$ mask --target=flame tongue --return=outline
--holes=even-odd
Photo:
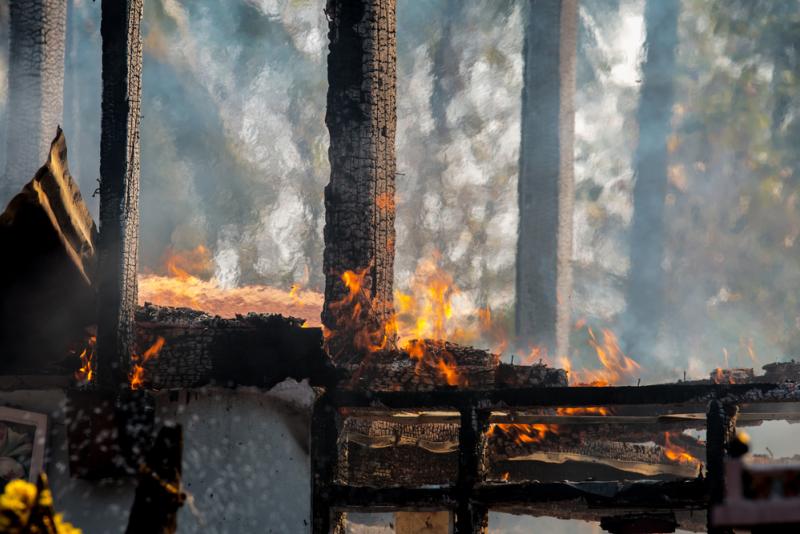
[[[664,434],[664,454],[669,460],[683,464],[686,464],[699,466],[702,462],[687,451],[687,450],[671,441],[671,434],[674,435],[674,433],[666,432]]]
[[[157,357],[165,343],[165,339],[159,336],[153,344],[140,356],[136,354],[131,355],[131,362],[132,366],[129,376],[129,381],[131,389],[135,390],[141,388],[144,384],[144,364],[148,361]]]
[[[87,383],[92,381],[94,376],[93,366],[94,364],[94,356],[96,341],[96,336],[91,336],[88,340],[87,345],[82,351],[79,356],[80,358],[81,366],[75,373],[73,378],[80,383]]]

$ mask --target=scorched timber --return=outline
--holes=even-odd
[[[160,337],[164,337],[164,346],[156,357],[145,362],[144,385],[152,389],[189,388],[213,384],[224,386],[254,386],[268,388],[287,378],[311,378],[313,383],[321,384],[333,380],[331,370],[321,349],[322,337],[320,328],[302,328],[303,321],[278,315],[250,314],[233,318],[223,318],[184,308],[163,307],[148,304],[138,309],[136,315],[137,346],[147,347]]]
[[[437,340],[413,340],[407,350],[392,349],[371,354],[358,364],[343,366],[351,376],[343,385],[346,389],[385,392],[423,392],[457,387],[472,390],[489,390],[496,387],[563,387],[568,385],[565,370],[551,368],[544,365],[521,366],[499,363],[499,355],[480,349]]]
[[[60,128],[51,145],[47,160],[37,173],[11,201],[0,217],[0,306],[0,365],[3,371],[42,373],[48,365],[63,360],[67,355],[70,344],[81,339],[85,327],[95,322],[95,292],[92,286],[96,263],[94,243],[97,231],[77,185],[68,169],[66,139]]]

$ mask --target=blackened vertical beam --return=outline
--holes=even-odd
[[[312,534],[329,534],[332,527],[331,492],[338,454],[337,445],[336,409],[331,403],[327,392],[317,398],[313,408],[310,433],[311,470],[312,482]],[[335,525],[341,523],[341,518],[336,518]]]
[[[707,440],[706,459],[709,502],[708,519],[708,533],[727,534],[733,531],[726,529],[719,529],[713,528],[710,522],[711,518],[711,509],[717,504],[721,503],[724,498],[725,489],[724,466],[724,460],[728,453],[728,446],[735,435],[736,429],[736,419],[738,412],[738,406],[724,403],[718,399],[714,399],[709,403],[707,415]]]
[[[133,317],[137,301],[137,268],[139,213],[139,140],[142,52],[141,25],[143,0],[103,0],[101,29],[102,45],[102,100],[100,181],[100,224],[98,244],[98,309],[97,374],[100,387],[115,388],[125,383],[130,356],[134,349]]]
[[[488,527],[488,509],[485,505],[473,502],[471,498],[475,487],[481,482],[483,475],[485,434],[488,427],[488,412],[477,409],[474,404],[460,408],[461,415],[459,435],[459,470],[456,490],[457,502],[455,517],[455,534],[484,534]]]

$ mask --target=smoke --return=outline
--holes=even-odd
[[[146,2],[142,131],[141,270],[161,273],[165,249],[191,249],[202,243],[213,252],[215,276],[224,287],[254,283],[322,289],[323,190],[329,176],[325,115],[327,25],[321,0],[243,0],[223,3],[155,0]],[[734,17],[736,10],[720,11],[707,2],[682,1],[673,123],[675,149],[670,156],[665,255],[668,312],[658,332],[640,331],[641,340],[652,340],[657,367],[667,379],[688,372],[701,375],[722,362],[723,347],[731,354],[731,364],[746,364],[751,350],[763,361],[778,359],[800,345],[791,290],[800,283],[800,270],[790,258],[800,223],[795,213],[791,177],[795,164],[777,142],[793,132],[796,102],[771,96],[789,91],[775,74],[781,55],[767,54],[753,27],[737,36],[712,31],[722,15]],[[496,320],[509,325],[513,307],[517,210],[516,188],[522,82],[523,3],[509,0],[403,0],[398,4],[397,289],[406,290],[418,265],[436,254],[460,290],[455,315],[485,305]],[[636,116],[642,79],[644,0],[605,0],[581,4],[575,154],[574,319],[617,329],[626,306],[624,290],[629,273],[634,153],[639,140]],[[71,167],[95,215],[99,163],[100,85],[100,3],[79,0],[70,3],[64,126],[69,142]],[[580,361],[591,357],[583,332],[575,330],[571,357]],[[0,116],[5,112],[6,41],[0,42]],[[0,161],[7,143],[4,128],[0,140]],[[771,182],[763,168],[768,164],[775,168]],[[775,107],[775,128],[769,125]]]

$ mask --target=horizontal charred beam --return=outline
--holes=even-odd
[[[382,392],[335,390],[331,392],[332,402],[340,407],[364,407],[378,405],[392,409],[421,409],[439,407],[461,407],[475,404],[512,407],[541,406],[606,406],[611,405],[700,403],[715,398],[724,398],[732,402],[785,402],[800,399],[800,394],[781,384],[687,385],[668,384],[664,385],[605,387],[571,387],[563,388],[535,387],[481,391],[453,389],[430,391],[406,392]]]
[[[471,496],[472,501],[494,508],[506,506],[522,506],[526,503],[540,503],[582,500],[587,506],[607,509],[634,508],[664,509],[699,508],[708,504],[704,481],[700,479],[676,481],[591,482],[569,483],[525,483],[486,485],[475,488]],[[431,509],[452,508],[456,506],[457,489],[453,488],[388,488],[382,489],[336,485],[331,488],[331,503],[334,508],[345,509],[383,509],[387,510],[406,509]]]
[[[222,318],[186,309],[161,307],[148,304],[138,310],[136,316],[137,344],[141,349],[150,346],[159,338],[164,338],[163,346],[157,356],[144,363],[144,385],[153,389],[172,389],[202,387],[206,385],[271,387],[287,378],[301,379],[310,378],[313,385],[329,385],[335,382],[336,376],[322,348],[322,334],[320,328],[303,328],[301,320],[274,315],[254,314],[232,318]]]

